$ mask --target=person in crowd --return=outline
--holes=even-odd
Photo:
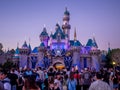
[[[54,83],[58,84],[55,86],[58,86],[60,90],[63,90],[63,86],[60,80],[61,78],[61,76],[60,73],[56,74],[56,78],[54,79]]]
[[[44,81],[45,77],[43,70],[42,71],[41,67],[38,67],[37,74],[38,72],[40,80]]]
[[[0,74],[0,77],[3,83],[4,87],[5,90],[11,90],[10,78],[9,80],[7,71],[3,70],[2,70]]]
[[[54,90],[60,90],[59,85],[58,87],[58,83],[54,83]]]
[[[85,70],[82,75],[83,83],[83,90],[88,90],[89,87],[91,83],[91,72],[87,70],[89,69],[85,68]]]
[[[54,90],[54,78],[52,76],[50,79],[49,77],[48,84],[49,82],[49,86],[48,90]]]
[[[68,80],[67,79],[67,84],[68,90],[76,90],[76,88],[77,82],[75,78],[74,80],[74,73],[72,72],[70,72],[70,76]]]
[[[114,74],[112,78],[113,82],[113,90],[118,90],[119,86],[119,80],[116,72],[115,75]]]
[[[32,75],[26,78],[25,79],[24,85],[22,89],[23,90],[40,90],[39,86],[37,85],[35,81],[35,77]]]
[[[18,76],[19,75],[15,74],[15,70],[16,69],[12,68],[8,76],[8,77],[10,80],[11,86],[11,90],[17,90],[18,80]]]
[[[22,90],[23,84],[24,86],[23,76],[21,75],[18,76],[18,82],[17,80],[18,84],[17,90]]]
[[[1,80],[3,78],[1,76],[2,72],[0,70],[0,90],[4,90],[4,85]]]
[[[30,68],[26,68],[23,74],[23,77],[27,77],[32,75],[33,73],[31,69]]]
[[[109,86],[107,82],[106,84],[106,82],[102,80],[102,75],[100,72],[96,73],[95,77],[96,75],[96,81],[92,82],[89,88],[89,90],[111,90],[110,86]]]
[[[56,72],[55,71],[54,67],[50,67],[49,69],[48,67],[48,76],[50,77],[54,77]]]

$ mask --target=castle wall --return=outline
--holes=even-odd
[[[77,65],[79,70],[80,70],[80,66],[81,68],[80,63],[80,53],[76,51],[74,52],[73,53],[73,57],[72,58],[73,60],[72,65]]]
[[[100,64],[98,59],[99,59],[97,55],[92,55],[92,67],[90,68],[94,69],[94,67],[96,71],[99,71],[100,67]]]
[[[20,55],[20,57],[19,62],[20,60],[19,66],[22,67],[27,67],[27,60],[28,56],[26,55]]]

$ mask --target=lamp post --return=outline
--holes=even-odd
[[[114,74],[115,76],[115,68],[116,62],[114,61],[111,63],[113,64]]]

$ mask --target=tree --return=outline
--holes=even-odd
[[[13,56],[15,54],[15,50],[13,49],[11,49],[10,52]]]
[[[117,63],[115,64],[120,64],[120,49],[113,49],[111,52],[111,61],[115,61]]]
[[[1,42],[0,45],[0,50],[2,50],[3,46]]]
[[[112,65],[113,60],[118,66],[120,63],[120,49],[118,48],[116,49],[112,49],[107,55],[107,64],[111,65],[110,64]]]
[[[11,69],[14,65],[13,62],[14,61],[8,60],[3,64],[3,66],[2,67],[7,70]]]
[[[4,53],[2,49],[3,47],[2,43],[0,43],[0,55],[2,55]]]

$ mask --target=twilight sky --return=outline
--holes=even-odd
[[[62,20],[65,9],[66,6],[70,12],[70,17],[71,17],[70,21],[71,27],[70,34],[71,32],[70,38],[73,39],[74,28],[76,27],[77,37],[77,39],[85,46],[88,40],[88,39],[93,37],[93,32],[95,35],[96,41],[98,45],[99,49],[104,50],[102,49],[107,50],[108,46],[108,42],[110,42],[111,46],[111,48],[120,48],[120,0],[0,0],[0,43],[2,43],[4,47],[4,49],[16,49],[18,41],[19,45],[20,48],[23,44],[25,40],[29,43],[29,37],[30,39],[30,44],[31,42],[32,49],[36,46],[40,45],[39,35],[43,29],[45,23],[48,32],[50,35],[50,33],[55,31],[55,26],[58,21],[61,26],[63,24]]]

